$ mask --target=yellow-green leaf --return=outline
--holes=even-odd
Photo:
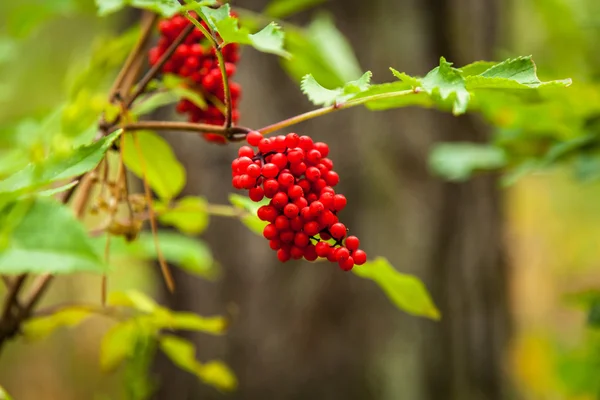
[[[174,363],[182,369],[195,375],[201,380],[207,384],[222,390],[234,390],[237,386],[237,379],[231,370],[224,364],[218,361],[213,361],[203,364],[196,360],[195,355],[196,351],[195,347],[191,342],[175,336],[169,335],[164,335],[159,338],[160,348]]]
[[[172,329],[181,330],[199,331],[202,332],[219,335],[224,333],[227,327],[228,323],[227,319],[221,316],[204,317],[190,312],[175,312],[171,314],[170,325]]]
[[[157,207],[157,212],[159,215],[159,221],[164,224],[174,226],[179,230],[187,234],[200,234],[205,230],[209,223],[209,216],[207,210],[207,203],[206,199],[202,197],[189,196],[181,199],[169,207]]]
[[[107,304],[114,306],[120,306],[132,308],[145,313],[152,313],[156,311],[158,307],[159,307],[155,301],[145,294],[136,290],[129,290],[125,292],[113,292],[109,294]]]
[[[135,349],[136,341],[138,337],[138,330],[135,321],[131,320],[126,322],[115,325],[105,334],[102,340],[100,350],[100,365],[102,370],[106,372],[116,369],[124,360],[132,355]]]
[[[177,195],[184,187],[186,180],[186,172],[184,167],[177,159],[171,147],[167,141],[154,132],[148,131],[138,131],[140,132],[127,133],[124,139],[124,147],[122,151],[124,163],[131,171],[141,178],[145,177],[151,188],[155,191],[157,195],[163,199],[168,200]],[[139,144],[139,150],[136,146],[134,135],[137,135],[137,141]],[[139,158],[141,153],[143,159]]]
[[[1,385],[0,387],[0,400],[13,400],[12,398]]]
[[[28,320],[22,326],[23,331],[27,339],[34,340],[38,340],[44,338],[52,333],[57,329],[61,327],[72,327],[79,324],[93,313],[90,310],[79,307],[69,307],[71,308],[66,308],[47,316],[35,317]]]
[[[379,257],[373,261],[368,262],[362,266],[355,267],[352,271],[359,277],[372,280],[379,285],[393,303],[400,309],[410,314],[429,318],[437,320],[440,318],[440,314],[423,283],[415,276],[400,273],[390,264],[388,260],[382,257]]]

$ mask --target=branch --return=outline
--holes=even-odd
[[[298,115],[262,128],[258,130],[261,134],[265,135],[284,128],[324,115],[340,110],[349,108],[372,101],[397,97],[419,93],[418,88],[400,91],[380,94],[365,97],[347,101],[348,102],[325,107]]]
[[[124,95],[121,91],[123,85],[131,75],[131,71],[136,70],[136,65],[140,59],[140,55],[144,55],[143,51],[149,41],[154,24],[158,18],[157,14],[145,12],[142,21],[142,31],[140,37],[132,50],[128,56],[125,62],[113,84],[109,92],[109,103],[114,100],[117,93]]]
[[[224,99],[226,110],[226,119],[224,127],[228,128],[232,126],[232,111],[231,96],[228,78],[226,71],[224,59],[221,47],[211,32],[210,32],[205,28],[188,12],[184,13],[189,21],[190,20],[204,35],[208,39],[215,50],[222,78],[224,93]]]
[[[237,141],[244,140],[247,133],[252,130],[249,128],[239,126],[226,128],[222,126],[198,123],[185,122],[157,121],[140,121],[123,125],[123,129],[130,131],[139,130],[162,130],[185,131],[204,133],[213,133],[221,135],[232,141]]]
[[[171,44],[166,51],[152,67],[145,74],[138,84],[134,92],[128,97],[124,103],[125,108],[129,108],[132,104],[145,90],[150,81],[156,76],[178,47],[192,31],[194,26],[189,24]],[[117,122],[116,120],[113,125]]]

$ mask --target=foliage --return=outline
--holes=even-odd
[[[74,65],[65,80],[65,92],[55,108],[0,125],[0,274],[64,274],[78,272],[106,273],[115,260],[158,260],[164,269],[168,263],[200,277],[213,279],[218,276],[218,264],[206,242],[193,237],[204,233],[213,216],[237,218],[253,232],[262,235],[267,223],[257,218],[257,209],[269,201],[255,202],[232,192],[228,205],[211,204],[207,199],[195,196],[179,197],[186,184],[186,171],[167,141],[151,129],[134,128],[157,109],[186,99],[203,111],[209,98],[191,88],[186,80],[168,74],[140,86],[141,96],[135,97],[131,90],[116,97],[109,83],[129,55],[140,62],[139,38],[149,34],[135,27],[121,35],[97,43],[85,65]],[[313,104],[322,107],[318,111],[279,122],[260,131],[266,134],[312,117],[359,105],[374,111],[411,107],[434,108],[457,115],[476,113],[497,128],[490,143],[441,143],[431,153],[429,166],[436,173],[450,180],[463,181],[482,171],[504,170],[507,183],[525,172],[571,162],[579,178],[599,178],[600,86],[577,82],[572,88],[570,79],[541,81],[531,56],[510,58],[501,62],[478,61],[456,69],[446,58],[421,78],[390,68],[395,81],[373,84],[371,71],[363,72],[352,49],[329,15],[319,12],[305,28],[270,19],[283,18],[319,4],[321,0],[273,0],[258,18],[242,10],[232,16],[229,4],[219,6],[217,1],[135,0],[96,0],[98,16],[109,16],[130,6],[166,16],[181,14],[201,26],[196,17],[205,24],[218,54],[226,44],[236,43],[282,57],[279,62]],[[139,291],[111,292],[105,305],[67,305],[17,322],[27,340],[42,339],[58,329],[74,327],[91,318],[102,316],[114,321],[101,342],[100,369],[109,372],[123,367],[129,397],[148,398],[156,387],[147,378],[151,360],[158,349],[176,365],[201,381],[227,392],[237,387],[236,375],[222,361],[198,361],[195,344],[174,334],[181,330],[213,335],[224,334],[230,320],[221,316],[206,317],[168,309]],[[442,316],[419,278],[399,272],[382,256],[353,269],[356,276],[376,283],[396,307],[407,313],[436,320]],[[36,8],[24,26],[8,28],[15,38],[27,36],[40,22],[80,11],[74,2],[52,2]],[[590,330],[600,326],[600,303],[597,294],[585,300]],[[212,133],[233,141],[249,132],[216,125],[197,132]],[[144,181],[153,193],[131,194],[125,169]],[[578,354],[568,354],[563,362],[595,367],[599,358],[587,353],[582,362]],[[14,41],[0,39],[0,63],[13,56]],[[156,220],[180,232],[156,230]],[[142,225],[149,219],[152,233],[140,232]],[[90,197],[96,195],[94,207],[84,208]],[[83,221],[81,215],[90,210],[93,218]],[[82,189],[84,177],[90,178],[90,187]],[[593,376],[581,384],[588,390]],[[0,399],[8,397],[0,387]],[[224,65],[219,74],[226,77]]]

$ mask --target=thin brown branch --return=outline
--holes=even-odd
[[[139,130],[162,130],[185,131],[205,133],[213,133],[221,135],[232,141],[244,140],[246,134],[252,130],[249,128],[239,126],[227,128],[218,125],[173,121],[140,121],[124,125],[123,128],[130,131]]]
[[[164,65],[175,51],[177,48],[186,38],[192,31],[194,26],[189,24],[171,44],[155,64],[147,71],[138,84],[135,90],[131,95],[127,97],[123,105],[127,108],[129,108],[135,100],[143,93],[150,82],[160,71]]]
[[[109,93],[109,101],[112,102],[115,98],[116,93],[120,93],[122,97],[127,95],[128,91],[122,91],[122,87],[126,86],[126,81],[131,81],[128,85],[132,85],[134,78],[132,78],[135,74],[131,72],[138,68],[141,64],[140,60],[143,60],[144,52],[152,33],[152,29],[158,18],[158,15],[150,12],[144,12],[141,24],[142,25],[141,34],[137,42],[127,58],[112,86]]]
[[[5,300],[2,314],[1,321],[8,321],[12,319],[13,315],[12,311],[13,307],[18,300],[18,295],[27,277],[27,274],[19,274],[13,281],[10,287],[7,295]]]

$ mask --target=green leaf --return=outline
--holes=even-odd
[[[484,61],[477,61],[467,65],[460,68],[461,74],[466,78],[473,75],[479,75],[495,65],[499,63],[496,62]]]
[[[173,232],[159,231],[158,236],[159,243],[163,256],[169,264],[173,264],[186,271],[195,275],[208,279],[213,279],[219,274],[218,266],[215,262],[209,247],[203,241]],[[115,259],[121,257],[132,257],[144,260],[152,260],[157,259],[157,254],[152,234],[143,232],[134,242],[128,242],[122,237],[111,237],[110,248],[111,259]],[[102,251],[106,240],[106,236],[100,236],[92,239],[95,247],[98,251]]]
[[[308,74],[302,79],[301,84],[301,88],[302,92],[306,95],[311,102],[316,105],[330,105],[336,102],[337,99],[342,96],[343,92],[342,88],[331,89],[327,89],[322,86],[315,80],[311,74]]]
[[[400,309],[410,314],[430,318],[436,320],[440,319],[440,314],[433,302],[423,283],[419,279],[414,276],[400,273],[391,266],[387,259],[380,257],[372,261],[368,262],[362,266],[356,267],[351,270],[359,277],[372,280],[379,285],[393,303]]]
[[[91,311],[82,307],[67,307],[47,316],[35,317],[26,320],[22,327],[23,332],[27,339],[32,340],[37,340],[45,338],[56,330],[61,327],[73,327],[79,324],[92,315]]]
[[[135,320],[130,320],[113,326],[105,335],[102,340],[100,348],[100,365],[102,370],[106,372],[112,371],[118,367],[125,360],[133,355],[139,335],[139,332]]]
[[[277,18],[282,19],[310,8],[322,3],[327,0],[272,0],[267,6],[262,13],[272,18]]]
[[[174,204],[168,207],[164,206],[155,205],[155,209],[158,215],[159,221],[163,224],[170,225],[187,234],[200,234],[205,230],[209,223],[209,215],[207,211],[208,204],[205,198],[201,197],[188,196],[179,200]]]
[[[301,85],[301,90],[309,99],[313,104],[327,106],[329,105],[342,103],[369,89],[372,73],[368,71],[359,78],[359,79],[345,83],[344,86],[334,89],[326,89],[317,82],[311,74],[306,75],[302,80]]]
[[[148,131],[139,131],[134,133],[129,133],[125,135],[123,149],[122,147],[123,160],[126,166],[140,178],[144,179],[144,166],[145,168],[145,178],[150,186],[156,193],[160,197],[166,201],[174,197],[183,189],[186,179],[186,173],[185,169],[177,159],[171,147],[166,140],[154,132]],[[133,136],[137,133],[138,149]]]
[[[153,81],[156,89],[162,89],[143,99],[135,103],[132,109],[133,114],[137,116],[149,113],[160,107],[172,104],[178,102],[182,99],[186,99],[190,101],[195,105],[201,109],[206,109],[207,105],[201,93],[193,90],[186,87],[186,81],[172,74],[168,74],[163,77],[161,81]]]
[[[102,159],[107,151],[115,140],[120,136],[122,130],[118,130],[90,145],[81,146],[76,148],[67,155],[56,155],[36,164],[32,163],[23,169],[8,177],[0,182],[0,193],[7,193],[20,194],[24,192],[36,189],[46,185],[83,174],[95,168]]]
[[[27,272],[36,273],[69,273],[83,271],[103,273],[106,269],[104,262],[94,248],[83,226],[75,217],[69,208],[50,198],[23,199],[8,205],[0,214],[0,228],[13,227],[3,233],[8,234],[8,245],[0,254],[0,274],[14,274]]]
[[[264,228],[268,223],[259,219],[257,215],[258,208],[269,203],[267,199],[257,203],[244,196],[232,193],[229,196],[230,203],[239,209],[246,211],[248,214],[242,217],[241,220],[250,230],[259,235],[262,235]]]
[[[327,13],[321,11],[311,23],[307,29],[307,33],[311,42],[317,44],[316,49],[322,58],[328,63],[335,73],[344,82],[356,79],[362,74],[362,70],[351,45],[337,28],[334,23],[333,17]]]
[[[600,300],[598,300],[592,304],[589,311],[587,320],[587,324],[591,327],[596,328],[600,328]]]
[[[420,87],[421,83],[420,79],[416,78],[410,76],[405,73],[402,73],[390,67],[390,69],[395,77],[398,78],[398,79],[411,87]]]
[[[162,335],[159,340],[159,344],[161,349],[174,363],[182,369],[195,375],[206,384],[216,387],[218,389],[228,391],[234,390],[237,386],[237,379],[231,370],[224,364],[218,361],[213,361],[203,364],[196,360],[195,355],[196,351],[195,347],[191,342],[175,336],[169,335]]]
[[[224,333],[228,325],[228,322],[226,318],[220,316],[206,317],[188,312],[172,312],[169,310],[169,316],[164,327],[176,330],[183,330],[203,332],[216,335],[220,335]]]
[[[119,306],[132,308],[144,313],[152,314],[159,308],[158,304],[151,298],[145,294],[137,290],[132,289],[125,292],[110,292],[107,303],[112,306]]]
[[[205,7],[201,7],[200,12],[202,19],[206,21],[210,28],[222,38],[223,44],[234,43],[249,45],[262,52],[270,53],[285,57],[289,57],[289,53],[283,49],[284,39],[284,33],[276,23],[272,22],[258,32],[253,34],[245,27],[240,27],[238,19],[230,15],[230,8],[228,3],[216,9]],[[193,20],[189,14],[188,18]]]
[[[518,89],[537,88],[550,85],[564,86],[568,86],[572,83],[571,79],[567,79],[547,82],[540,81],[536,73],[536,67],[530,55],[526,57],[520,57],[506,60],[491,67],[478,75],[469,76],[466,81],[469,90],[478,89]]]
[[[95,0],[99,16],[105,16],[120,10],[128,5],[134,7],[143,9],[157,13],[165,17],[171,17],[183,8],[177,0]]]
[[[192,274],[207,278],[212,278],[217,272],[212,254],[209,247],[203,241],[178,234],[169,232],[159,232],[158,237],[161,251],[167,261]],[[154,240],[150,234],[142,234],[137,241],[137,246],[140,246],[144,254],[149,257],[156,258],[156,250],[154,244]]]
[[[442,56],[440,60],[440,65],[428,73],[421,81],[422,86],[426,92],[434,98],[438,97],[444,102],[452,102],[452,114],[459,115],[465,113],[470,99],[470,95],[466,88],[465,80],[457,69],[451,67],[452,63],[448,63]]]
[[[430,168],[437,174],[447,179],[455,181],[464,181],[471,177],[473,173],[478,171],[495,170],[504,167],[507,163],[506,155],[502,149],[488,145],[483,145],[465,142],[463,143],[444,143],[436,145],[430,154],[429,159]]]

